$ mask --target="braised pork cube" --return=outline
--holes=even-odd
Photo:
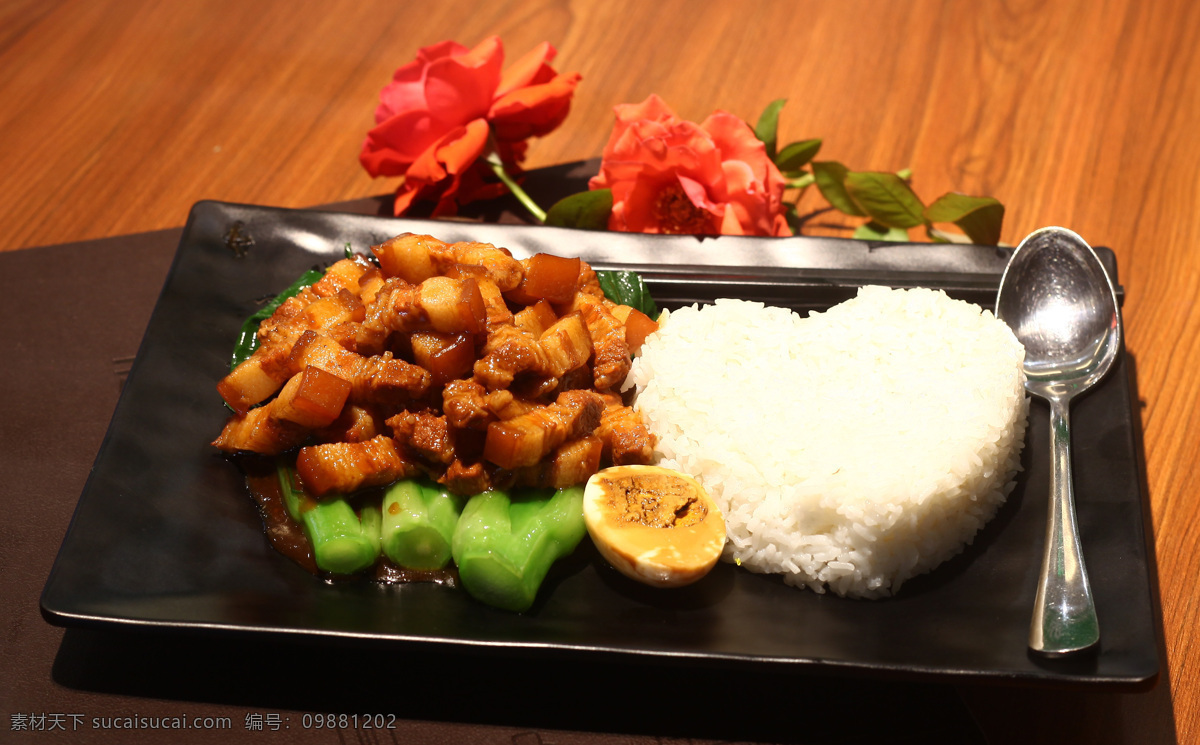
[[[382,271],[387,277],[398,277],[415,286],[438,273],[435,256],[446,252],[448,244],[432,236],[404,233],[372,248]]]
[[[361,325],[355,347],[364,354],[381,353],[391,332],[435,331],[445,333],[483,333],[486,328],[486,308],[477,283],[472,277],[458,280],[437,276],[430,278],[415,286],[397,278],[387,279],[378,292],[374,302],[367,306],[366,318]]]
[[[489,330],[498,325],[512,323],[514,315],[508,306],[500,288],[484,267],[476,265],[456,263],[446,269],[444,276],[455,279],[473,278],[478,285],[486,310],[486,325]]]
[[[430,387],[432,380],[430,373],[422,367],[392,357],[391,353],[367,357],[351,352],[324,335],[311,331],[303,333],[293,348],[287,365],[293,370],[306,366],[315,366],[349,381],[352,387],[350,400],[356,403],[378,403],[386,405],[400,405],[409,400],[422,396]]]
[[[504,489],[511,485],[512,474],[488,468],[484,462],[456,459],[447,466],[445,472],[436,480],[453,493],[470,496],[494,489]]]
[[[250,451],[262,454],[278,454],[301,444],[312,430],[330,425],[340,414],[350,390],[349,382],[310,365],[290,379],[278,396],[266,405],[231,418],[213,445],[227,452]]]
[[[531,372],[545,375],[550,366],[545,350],[536,337],[524,330],[513,325],[500,325],[490,330],[480,358],[473,365],[474,378],[491,390],[507,388],[518,373]]]
[[[309,435],[310,431],[307,427],[272,416],[268,407],[260,407],[251,410],[244,414],[238,414],[228,420],[219,436],[211,444],[223,451],[230,453],[242,451],[270,455],[282,453],[303,443]]]
[[[484,430],[489,422],[495,418],[488,407],[486,396],[486,388],[474,380],[454,380],[446,384],[443,390],[442,409],[449,424],[458,429]]]
[[[604,396],[605,405],[596,434],[602,440],[604,449],[603,457],[615,465],[646,465],[652,463],[653,449],[656,441],[655,437],[647,428],[640,414],[631,408],[623,404],[619,396],[609,394]]]
[[[619,385],[625,380],[631,367],[632,360],[625,336],[625,326],[610,312],[613,305],[610,301],[587,294],[577,292],[572,308],[581,314],[591,338],[594,352],[593,370],[595,387],[600,390],[607,390]]]
[[[422,412],[404,411],[387,419],[387,424],[392,430],[394,439],[403,447],[428,461],[449,465],[456,457],[454,438],[444,416]]]
[[[579,313],[571,313],[561,318],[542,334],[538,341],[546,354],[549,374],[556,378],[587,363],[593,351],[591,338]]]
[[[625,326],[625,339],[630,351],[636,354],[640,351],[642,345],[647,337],[658,330],[658,323],[642,312],[629,306],[623,305],[617,305],[612,308],[612,315]]]
[[[521,262],[524,276],[520,284],[506,293],[508,299],[522,305],[530,305],[540,300],[546,300],[553,304],[569,304],[576,293],[581,264],[579,258],[565,258],[543,253],[539,253]]]
[[[518,484],[528,486],[554,488],[563,488],[582,483],[599,470],[603,447],[601,440],[593,435],[565,443],[557,448],[546,458],[534,465],[517,470],[516,479]]]
[[[381,433],[382,427],[382,422],[374,411],[367,407],[348,403],[343,409],[340,415],[329,425],[314,432],[314,436],[322,442],[362,442],[370,439]]]
[[[321,331],[363,317],[364,310],[360,300],[347,292],[316,300],[272,329],[252,355],[226,376],[218,385],[218,391],[229,406],[242,414],[252,406],[267,399],[281,387],[295,372],[287,363],[294,344],[306,330]]]
[[[487,243],[471,242],[460,242],[449,245],[448,256],[443,258],[442,273],[452,275],[451,267],[446,259],[458,264],[477,266],[483,269],[502,293],[518,288],[524,278],[524,271],[522,263],[515,260],[507,250]]]
[[[385,435],[379,435],[369,440],[355,443],[345,442],[320,444],[301,448],[297,456],[297,472],[307,491],[317,498],[330,493],[346,494],[367,487],[384,485],[399,479],[419,475],[419,470],[415,464],[405,459],[393,439]]]
[[[533,465],[564,442],[591,435],[599,423],[604,404],[599,395],[590,391],[575,390],[562,393],[554,403],[509,420],[489,424],[483,456],[489,461],[507,469]]]
[[[475,361],[475,335],[467,333],[449,334],[432,332],[414,332],[409,339],[415,364],[429,372],[431,385],[435,388],[469,375]]]
[[[488,393],[485,398],[488,409],[497,419],[504,421],[518,417],[533,411],[541,406],[538,402],[517,396],[511,391],[507,389],[493,391]]]

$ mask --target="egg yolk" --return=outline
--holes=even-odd
[[[621,466],[600,471],[589,480],[585,491],[584,514],[589,533],[602,556],[616,569],[632,579],[655,586],[674,587],[693,583],[708,573],[719,558],[725,542],[725,525],[719,510],[699,483],[687,475],[656,466]]]

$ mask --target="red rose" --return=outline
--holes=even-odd
[[[400,216],[417,198],[437,200],[434,215],[453,214],[457,206],[498,188],[483,181],[488,168],[478,160],[487,151],[489,132],[502,159],[513,167],[523,161],[528,137],[546,135],[560,125],[569,110],[571,97],[580,77],[578,73],[557,74],[549,64],[557,52],[549,43],[543,43],[502,72],[504,56],[501,40],[493,36],[470,50],[451,40],[420,49],[414,61],[397,69],[391,82],[380,93],[380,103],[375,113],[376,126],[368,133],[359,160],[372,176],[406,176],[396,193],[394,212]]]
[[[679,119],[658,96],[652,95],[641,103],[615,106],[617,122],[603,153],[600,173],[589,182],[592,189],[610,188],[613,195],[613,207],[609,222],[609,230],[652,233],[757,235],[770,236],[792,235],[784,217],[785,179],[767,155],[763,144],[742,120],[718,110],[699,125]]]

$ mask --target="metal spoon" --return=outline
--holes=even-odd
[[[1029,638],[1029,648],[1039,653],[1055,656],[1087,649],[1099,642],[1099,626],[1080,545],[1075,509],[1071,469],[1069,407],[1071,399],[1089,389],[1111,369],[1121,347],[1121,323],[1113,284],[1092,248],[1077,233],[1053,226],[1032,232],[1014,251],[1002,277],[996,303],[997,317],[1006,322],[1025,347],[1026,390],[1050,403],[1052,469],[1050,479],[1050,501],[1043,560]]]

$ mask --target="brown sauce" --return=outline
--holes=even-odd
[[[311,573],[324,579],[342,580],[364,578],[387,584],[401,584],[417,582],[430,582],[451,587],[459,587],[457,571],[453,568],[438,570],[414,570],[399,566],[382,556],[375,565],[361,574],[350,577],[325,573],[316,566],[310,544],[302,528],[288,513],[279,485],[274,464],[267,460],[255,460],[241,463],[246,477],[246,482],[251,495],[258,507],[265,533],[273,548]]]
[[[247,468],[246,473],[247,486],[258,507],[263,524],[264,532],[275,550],[292,560],[311,573],[320,574],[313,557],[311,546],[300,525],[289,516],[284,502],[275,470],[271,467],[258,474],[255,469]]]

